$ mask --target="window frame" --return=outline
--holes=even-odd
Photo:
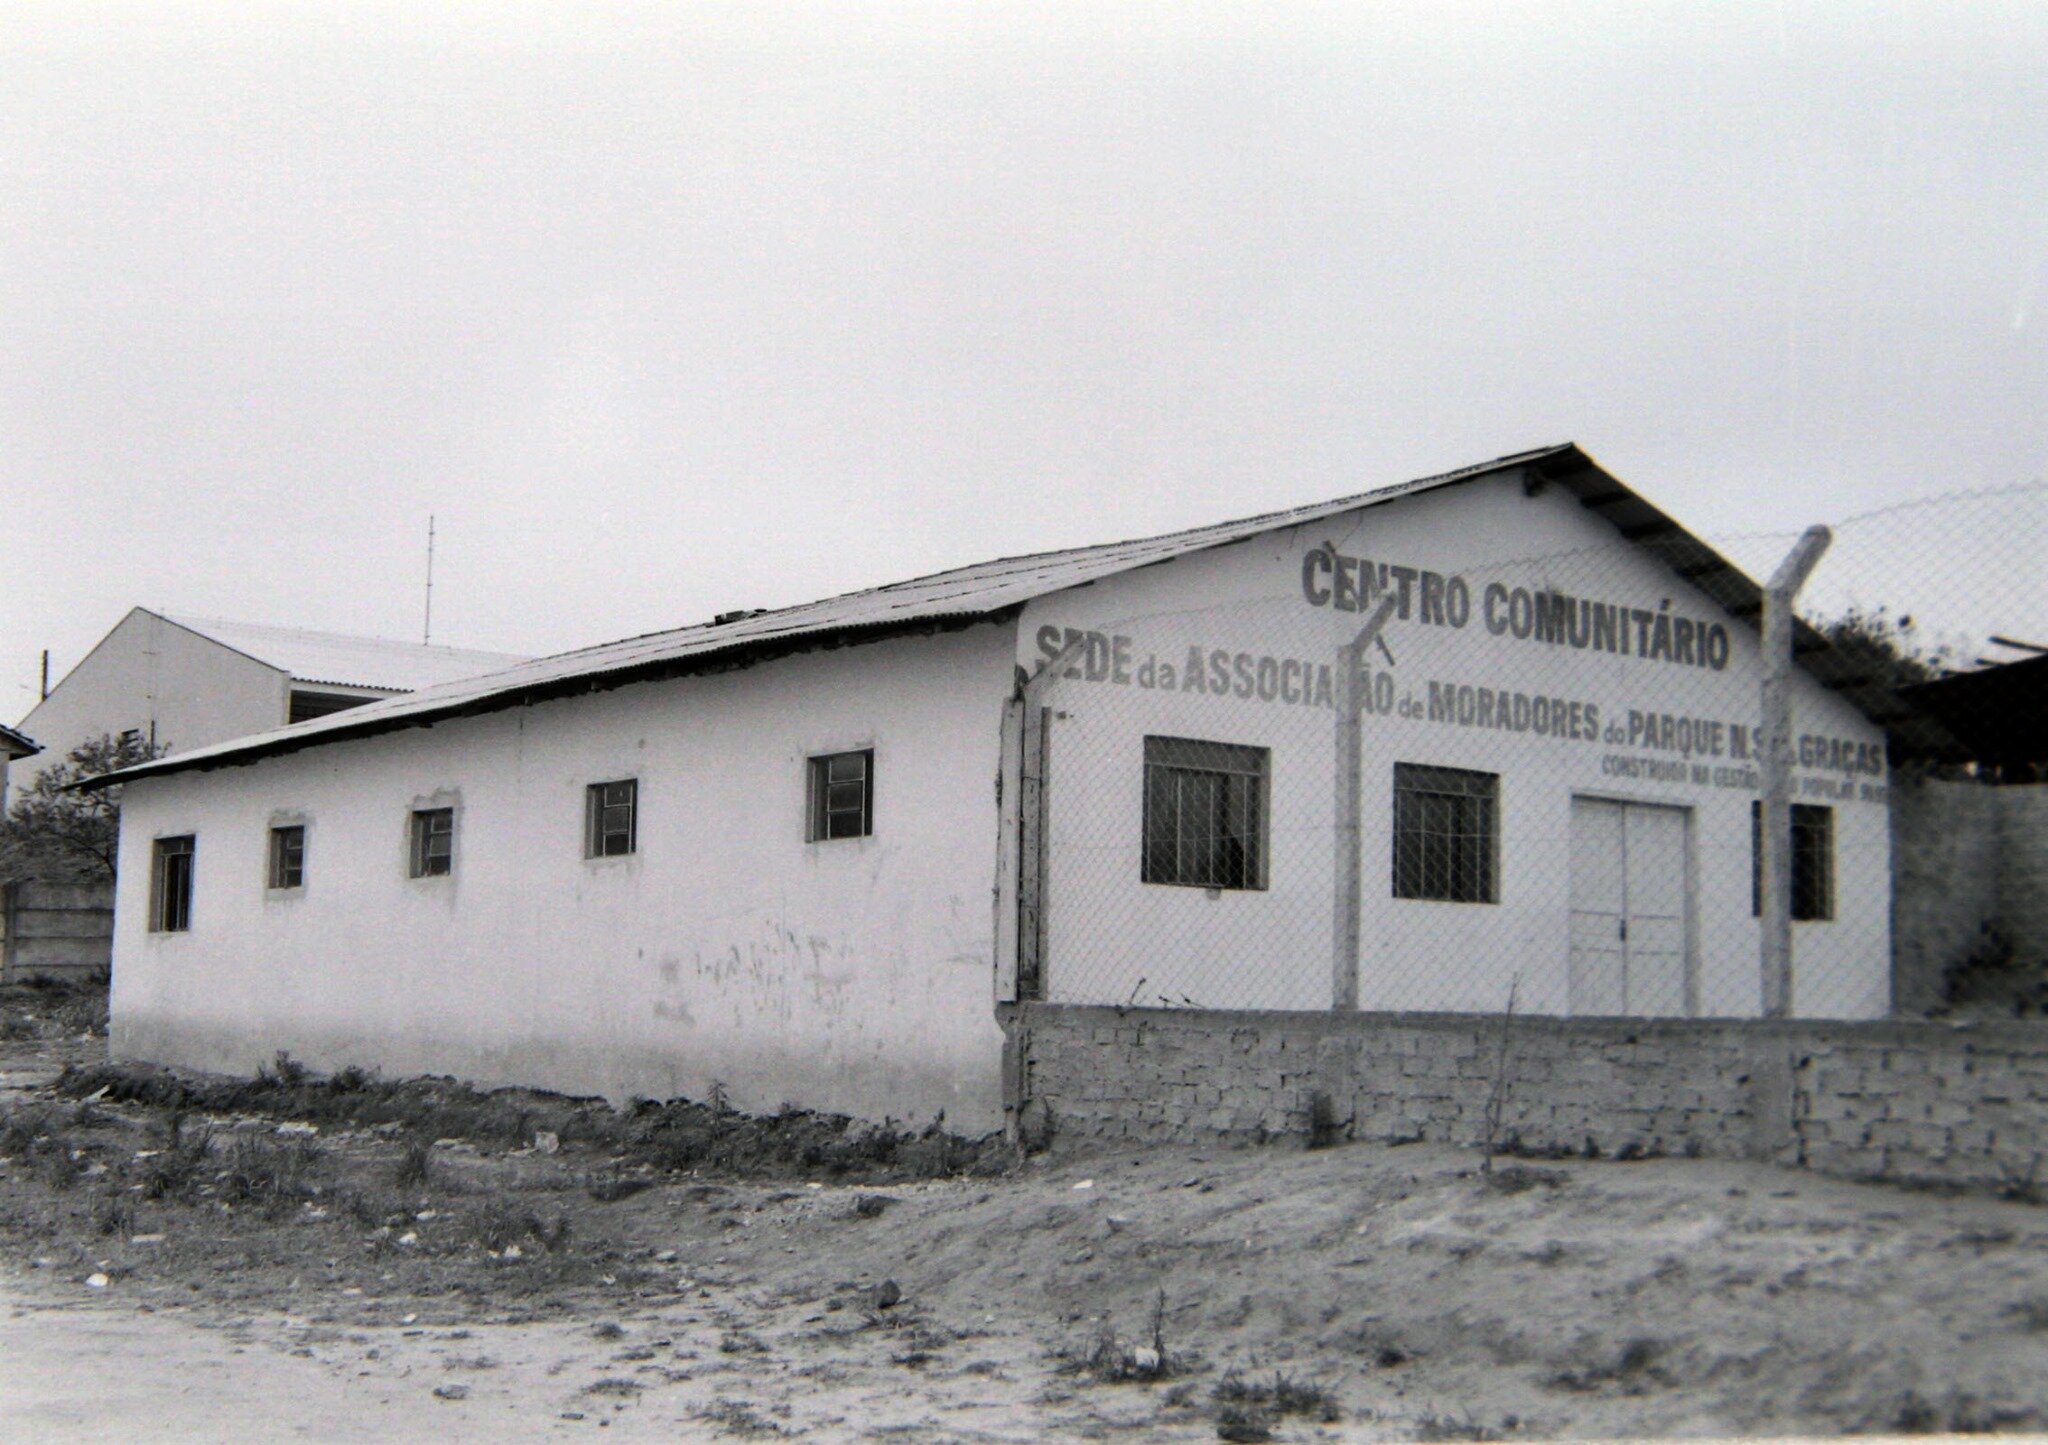
[[[591,783],[585,787],[584,857],[589,862],[637,854],[638,778],[632,777]],[[623,847],[608,847],[610,840],[621,836],[620,831],[606,828],[606,815],[618,809],[624,809]],[[625,789],[623,801],[611,800],[607,795],[614,789]]]
[[[266,892],[295,892],[304,889],[307,828],[303,822],[272,823],[268,833],[266,869]]]
[[[1399,900],[1499,906],[1501,890],[1501,776],[1498,772],[1398,761],[1394,763],[1390,850],[1392,898]],[[1462,827],[1464,808],[1454,806],[1450,827],[1429,826],[1440,819],[1446,803],[1471,805],[1480,815],[1475,822]],[[1439,848],[1435,857],[1430,851],[1433,841]]]
[[[1791,802],[1789,818],[1792,861],[1790,896],[1790,919],[1795,922],[1826,922],[1836,920],[1838,905],[1834,811],[1832,805]],[[1763,869],[1762,799],[1751,800],[1752,886],[1752,917],[1761,917]]]
[[[1207,892],[1263,892],[1269,888],[1270,842],[1271,748],[1256,745],[1150,734],[1144,736],[1140,816],[1140,883],[1149,885],[1199,888]],[[1206,833],[1200,832],[1200,816],[1205,812],[1214,824]]]
[[[417,880],[452,876],[455,838],[455,809],[450,806],[411,809],[408,836],[408,877]],[[444,837],[446,847],[438,852],[432,847],[435,839]],[[439,820],[446,820],[445,829],[437,826]]]
[[[806,843],[832,842],[873,836],[874,779],[874,747],[869,747],[808,756],[806,770]],[[852,809],[832,807],[832,790],[858,784],[860,789],[856,831],[834,831],[834,819],[846,817]],[[861,770],[859,778],[835,778],[831,776],[834,765],[860,759]]]
[[[148,931],[154,935],[190,932],[196,868],[196,833],[159,837],[153,840],[149,921]]]

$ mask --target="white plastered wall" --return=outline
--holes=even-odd
[[[992,908],[999,720],[1012,680],[1013,626],[987,626],[797,656],[729,673],[653,683],[321,748],[241,767],[140,781],[127,790],[115,957],[114,1050],[118,1056],[245,1073],[280,1048],[323,1071],[355,1063],[395,1076],[424,1071],[612,1097],[704,1097],[715,1082],[745,1109],[795,1103],[879,1119],[926,1121],[943,1108],[950,1127],[971,1132],[1000,1126],[1000,1034],[992,1012]],[[876,752],[873,836],[815,844],[805,841],[805,758],[865,746]],[[198,838],[191,931],[170,936],[147,932],[151,840],[186,832]],[[639,780],[638,852],[625,858],[583,858],[585,787],[629,776]],[[416,805],[457,809],[454,873],[443,879],[407,877],[407,817]],[[289,894],[264,889],[267,829],[287,821],[307,827],[305,887]]]
[[[1556,487],[1529,496],[1515,475],[1456,486],[1203,553],[1032,603],[1019,630],[1019,664],[1034,670],[1078,631],[1102,639],[1044,692],[1051,710],[1046,995],[1060,1001],[1296,1009],[1330,1007],[1332,990],[1334,708],[1279,695],[1301,663],[1329,662],[1366,620],[1363,613],[1310,602],[1303,562],[1312,549],[1463,577],[1470,604],[1463,627],[1420,621],[1418,582],[1409,619],[1393,618],[1368,664],[1388,708],[1363,719],[1360,1008],[1496,1011],[1519,978],[1518,1008],[1566,1013],[1571,800],[1575,795],[1679,806],[1689,810],[1693,1005],[1702,1016],[1747,1016],[1760,1011],[1757,927],[1750,908],[1752,758],[1734,757],[1733,726],[1755,727],[1759,711],[1757,635]],[[1271,862],[1264,892],[1211,891],[1140,883],[1143,737],[1150,732],[1271,748]],[[1794,799],[1834,809],[1835,918],[1795,924],[1794,1012],[1809,1017],[1880,1017],[1889,1010],[1889,842],[1885,776],[1813,765],[1796,770]],[[1394,764],[1402,761],[1500,775],[1499,902],[1480,904],[1394,899],[1391,881]],[[1614,654],[1492,633],[1484,607],[1487,586],[1551,590],[1724,626],[1729,655],[1720,670],[1638,656]],[[1431,682],[1580,703],[1577,738],[1465,725],[1429,716]],[[1795,688],[1795,734],[1883,751],[1880,731],[1801,673]],[[1649,745],[1629,733],[1630,714],[1720,723],[1718,750]],[[1228,655],[1230,694],[1184,689],[1188,647]],[[1239,696],[1238,655],[1278,675],[1273,697]],[[1316,568],[1309,588],[1330,592],[1331,576]],[[1158,685],[1170,661],[1175,685]]]

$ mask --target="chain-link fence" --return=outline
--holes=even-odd
[[[1025,695],[1025,906],[1019,992],[1057,1002],[1229,1009],[1487,1011],[1606,1016],[1879,1018],[1901,1010],[1899,930],[1917,941],[1946,902],[1925,876],[1929,838],[1894,839],[1897,792],[1928,775],[1970,795],[1939,814],[1938,844],[1963,816],[1998,848],[2014,843],[2020,807],[1986,803],[1994,776],[2032,806],[2046,693],[2029,644],[2048,641],[2039,524],[2048,494],[2035,486],[1844,521],[1803,592],[1790,679],[1781,865],[1791,953],[1773,981],[1767,835],[1770,740],[1759,587],[1670,525],[1587,529],[1581,509],[1517,507],[1497,492],[1291,528],[1041,605],[1026,620],[1038,670]],[[2001,721],[2035,741],[1993,758],[1940,693],[1945,685],[2026,678]],[[2024,903],[1980,878],[1978,934],[2032,932],[2018,949],[2039,951],[2041,873]],[[1769,578],[1797,537],[1729,539],[1754,578]],[[1961,963],[1915,958],[1921,974]]]

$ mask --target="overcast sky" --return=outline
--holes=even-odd
[[[1936,493],[2037,481],[2048,467],[2048,5],[1395,5],[1340,5],[22,5],[0,11],[0,718],[28,711],[44,646],[61,674],[130,606],[417,639],[427,515],[438,516],[435,641],[536,654],[826,594],[998,555],[1113,539],[1297,504],[1569,438],[1703,534],[1783,531]],[[2047,582],[2039,491],[1983,510],[2036,606]],[[1978,564],[1913,554],[1907,528],[1894,604]]]

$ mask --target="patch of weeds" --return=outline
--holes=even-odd
[[[67,1116],[61,1111],[42,1104],[13,1109],[0,1119],[0,1157],[27,1159],[38,1143],[61,1133]]]
[[[611,1341],[623,1338],[626,1332],[623,1327],[615,1322],[607,1321],[595,1324],[590,1331],[595,1339],[602,1341]]]
[[[619,1377],[604,1377],[585,1387],[581,1393],[592,1396],[618,1398],[636,1398],[644,1388],[639,1382]]]
[[[560,1216],[551,1224],[532,1213],[519,1211],[501,1202],[492,1202],[468,1220],[471,1240],[488,1253],[503,1255],[515,1250],[522,1254],[529,1243],[536,1244],[549,1254],[558,1253],[568,1248],[572,1222],[567,1215]]]
[[[337,1196],[336,1205],[356,1224],[367,1229],[374,1229],[385,1225],[394,1212],[386,1202],[357,1190],[349,1190]]]
[[[718,1348],[721,1353],[731,1355],[769,1353],[769,1346],[749,1331],[742,1329],[729,1329],[722,1336]]]
[[[940,1357],[939,1352],[960,1338],[953,1331],[913,1313],[909,1314],[897,1313],[875,1322],[894,1331],[903,1346],[891,1355],[891,1363],[912,1368],[920,1367]]]
[[[1672,1382],[1668,1374],[1655,1364],[1663,1349],[1661,1342],[1645,1337],[1638,1337],[1627,1342],[1611,1362],[1557,1371],[1543,1381],[1547,1387],[1580,1392],[1592,1392],[1610,1384],[1620,1384],[1626,1394],[1640,1394],[1651,1384],[1668,1385]]]
[[[1559,1188],[1569,1182],[1569,1175],[1562,1171],[1517,1164],[1506,1167],[1483,1176],[1488,1186],[1496,1193],[1512,1195],[1538,1187]]]
[[[1122,1339],[1106,1317],[1091,1343],[1083,1349],[1062,1351],[1059,1357],[1066,1371],[1086,1376],[1099,1384],[1159,1381],[1187,1371],[1194,1364],[1193,1358],[1170,1349],[1165,1338],[1166,1294],[1163,1288],[1156,1294],[1149,1322],[1149,1344]]]
[[[1467,1410],[1454,1415],[1445,1415],[1431,1412],[1418,1419],[1415,1427],[1417,1440],[1426,1442],[1445,1441],[1467,1441],[1482,1442],[1497,1441],[1503,1438],[1499,1432],[1481,1423]]]
[[[1899,1397],[1880,1427],[1901,1434],[1971,1434],[1994,1433],[2032,1425],[2039,1421],[2039,1413],[2031,1409],[1999,1406],[1965,1393],[1949,1395],[1940,1400],[1931,1400],[1910,1389]]]
[[[2007,1307],[2006,1313],[2014,1317],[2020,1329],[2030,1332],[2048,1331],[2048,1295],[2041,1295],[2018,1301]]]
[[[397,1189],[412,1189],[428,1187],[433,1179],[432,1141],[416,1138],[407,1141],[393,1169],[392,1180]]]
[[[667,1171],[710,1170],[750,1175],[886,1181],[1006,1173],[1016,1165],[1018,1152],[997,1134],[976,1140],[945,1131],[942,1115],[920,1130],[866,1125],[847,1116],[790,1108],[763,1117],[738,1112],[719,1089],[706,1101],[641,1102],[629,1111],[616,1110],[598,1099],[574,1099],[521,1088],[485,1093],[443,1077],[386,1081],[357,1066],[322,1080],[284,1052],[249,1079],[199,1078],[144,1064],[104,1064],[68,1067],[53,1087],[59,1096],[75,1100],[97,1095],[110,1101],[223,1115],[251,1115],[346,1127],[401,1126],[408,1135],[519,1146],[541,1136],[589,1143],[623,1157],[623,1162]]]
[[[1324,1423],[1334,1423],[1343,1417],[1333,1392],[1319,1383],[1297,1379],[1277,1370],[1270,1381],[1251,1379],[1232,1369],[1214,1387],[1212,1397],[1221,1409],[1230,1407],[1259,1412],[1274,1420],[1293,1415]]]
[[[652,1187],[655,1181],[649,1178],[625,1176],[614,1172],[593,1180],[588,1186],[586,1192],[593,1201],[601,1203],[612,1203],[621,1201]]]
[[[717,1426],[721,1432],[746,1437],[774,1436],[784,1433],[781,1425],[756,1411],[750,1402],[720,1397],[710,1406],[699,1412],[698,1417]]]
[[[102,1200],[94,1210],[93,1225],[99,1235],[125,1238],[136,1233],[136,1216],[132,1205],[118,1196]]]
[[[1233,1404],[1219,1406],[1216,1423],[1217,1435],[1220,1440],[1240,1445],[1261,1445],[1274,1439],[1271,1417],[1258,1407]]]
[[[1179,1362],[1154,1348],[1123,1339],[1106,1323],[1086,1348],[1063,1354],[1064,1366],[1068,1371],[1086,1376],[1097,1383],[1147,1382],[1166,1378],[1173,1374]]]
[[[217,1180],[221,1198],[227,1203],[251,1203],[275,1207],[309,1198],[318,1193],[317,1177],[323,1158],[321,1148],[310,1138],[296,1138],[280,1143],[257,1137],[238,1139],[226,1156],[226,1166]]]
[[[310,1078],[310,1070],[302,1063],[292,1058],[288,1051],[278,1050],[270,1066],[258,1066],[255,1077],[258,1084],[287,1089],[298,1088]]]
[[[189,1131],[184,1126],[182,1113],[173,1110],[165,1119],[164,1146],[144,1163],[140,1184],[144,1198],[153,1201],[188,1198],[196,1187],[208,1162],[212,1147],[212,1131],[207,1127]]]
[[[2005,1160],[1998,1160],[2000,1179],[1994,1190],[1998,1198],[2010,1201],[2036,1205],[2048,1203],[2048,1191],[2037,1179],[2042,1162],[2042,1154],[2035,1153],[2024,1170]]]
[[[69,1190],[84,1177],[86,1167],[80,1151],[70,1146],[62,1135],[37,1141],[29,1156],[35,1176],[46,1186],[55,1191]]]

